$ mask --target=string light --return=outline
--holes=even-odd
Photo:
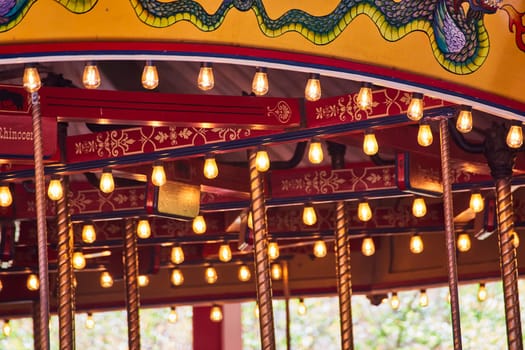
[[[210,311],[210,320],[214,322],[221,322],[223,318],[222,308],[221,307],[217,305],[213,305]]]
[[[232,257],[232,254],[230,246],[228,243],[221,244],[221,245],[219,249],[219,260],[223,262],[227,262],[231,261]]]
[[[400,305],[400,300],[397,294],[397,292],[392,292],[390,300],[390,304],[392,309],[397,311]]]
[[[82,241],[89,244],[95,242],[96,238],[96,232],[93,223],[89,222],[84,224],[82,230]]]
[[[167,182],[166,173],[162,161],[155,161],[153,164],[152,169],[151,180],[153,184],[153,185],[158,187],[162,186]]]
[[[141,79],[142,85],[145,89],[151,90],[156,88],[158,86],[159,82],[159,77],[157,69],[158,68],[154,65],[153,65],[151,60],[147,60],[143,69],[142,75]]]
[[[279,257],[280,253],[278,243],[275,241],[273,241],[268,243],[268,255],[270,260],[275,260]]]
[[[517,121],[514,121],[510,127],[507,134],[506,141],[508,147],[516,149],[516,148],[520,148],[523,144],[523,134],[521,122]]]
[[[378,145],[374,132],[371,130],[366,130],[365,133],[363,143],[363,150],[366,155],[371,156],[372,156],[378,153],[379,146]]]
[[[3,283],[1,279],[0,282],[0,293],[3,289]]]
[[[427,147],[431,145],[433,142],[433,137],[431,128],[427,121],[421,121],[419,125],[418,133],[417,138],[418,144],[423,147]]]
[[[408,118],[414,121],[419,121],[423,116],[424,105],[423,102],[423,94],[419,93],[412,93],[411,101],[410,102],[407,110],[407,114]]]
[[[238,279],[242,282],[246,282],[250,280],[251,276],[251,272],[249,268],[246,264],[243,264],[239,267],[238,272]]]
[[[23,86],[26,91],[30,93],[33,93],[38,91],[41,87],[42,86],[40,77],[38,71],[38,70],[35,65],[27,64],[24,69],[23,80]]]
[[[216,269],[212,266],[208,266],[205,271],[205,279],[208,284],[212,284],[216,283],[218,279],[218,275]]]
[[[327,249],[326,244],[324,240],[316,240],[313,246],[313,252],[314,256],[318,258],[322,258],[326,256],[327,254]]]
[[[102,288],[110,288],[113,286],[114,282],[113,278],[109,272],[107,271],[103,271],[100,276],[100,284]]]
[[[303,209],[302,218],[304,224],[308,226],[311,226],[317,223],[317,217],[315,209],[311,203],[306,203]]]
[[[425,289],[423,289],[420,291],[419,304],[421,307],[427,307],[429,303],[428,295],[427,294]]]
[[[138,279],[138,283],[139,287],[144,287],[148,286],[150,281],[149,276],[145,275],[139,275],[137,281]]]
[[[371,90],[372,84],[366,82],[362,82],[361,85],[359,92],[357,96],[357,102],[358,106],[361,110],[365,110],[371,107],[372,107],[373,101],[372,88]]]
[[[369,221],[372,217],[372,212],[370,207],[367,201],[363,199],[358,205],[358,217],[361,221],[365,222]]]
[[[140,219],[137,224],[136,230],[137,236],[141,239],[146,239],[150,237],[151,235],[151,229],[149,221],[146,219]]]
[[[311,101],[316,101],[320,99],[322,94],[320,79],[320,75],[315,73],[311,73],[307,82],[305,89],[305,96],[306,100]]]
[[[257,320],[259,317],[259,307],[257,302],[256,301],[254,308],[254,315]]]
[[[412,209],[412,213],[416,218],[420,218],[425,216],[427,212],[427,209],[425,201],[423,197],[417,197],[413,199]]]
[[[469,204],[470,209],[474,211],[475,213],[479,213],[483,211],[484,207],[484,201],[483,197],[480,192],[481,191],[475,191],[471,193]]]
[[[10,189],[8,185],[1,185],[0,188],[0,206],[3,207],[7,207],[11,205],[13,200],[12,195]]]
[[[375,244],[373,238],[368,236],[363,239],[361,249],[363,255],[366,256],[370,256],[374,255],[375,251]]]
[[[248,214],[247,223],[248,229],[249,227],[252,231],[253,229],[253,215],[251,209]]]
[[[4,336],[5,337],[9,337],[11,333],[11,327],[10,322],[7,318],[3,323],[2,332]]]
[[[256,169],[260,172],[266,172],[270,167],[270,160],[267,151],[263,148],[259,148],[256,154]]]
[[[302,316],[306,315],[307,311],[307,307],[306,306],[303,298],[300,298],[298,302],[298,307],[297,312],[299,316]]]
[[[410,251],[415,254],[419,254],[423,252],[424,248],[424,245],[422,239],[420,235],[416,233],[417,234],[412,235],[412,236],[410,240]]]
[[[95,320],[94,322],[93,314],[89,312],[87,315],[85,323],[85,328],[88,329],[93,329],[95,325]]]
[[[168,322],[172,324],[176,323],[178,320],[178,314],[175,306],[172,306],[168,315]]]
[[[39,279],[37,275],[32,273],[28,276],[26,283],[27,289],[31,291],[36,291],[39,289],[40,285]]]
[[[471,248],[471,243],[470,236],[466,233],[460,233],[457,239],[457,249],[461,252],[466,252],[470,250]]]
[[[85,268],[86,264],[86,260],[84,254],[83,255],[82,251],[76,251],[75,253],[74,251],[72,258],[72,262],[73,268],[77,270],[81,270]]]
[[[486,288],[485,283],[480,283],[479,286],[477,296],[479,302],[484,302],[488,297],[488,292]]]
[[[213,89],[214,85],[214,79],[213,68],[212,63],[204,62],[205,63],[201,63],[197,81],[198,88],[203,91],[207,91]]]
[[[97,65],[93,62],[87,62],[84,68],[82,81],[85,88],[90,89],[95,89],[99,87],[101,83],[101,80],[99,71]]]
[[[272,263],[271,266],[270,272],[272,280],[280,280],[282,277],[282,268],[280,264],[278,263]]]
[[[49,199],[54,200],[52,201],[57,201],[63,198],[64,193],[60,178],[60,176],[54,175],[52,175],[48,186],[48,190],[47,192]]]
[[[473,126],[472,115],[472,107],[468,106],[462,106],[459,112],[456,123],[456,128],[459,132],[463,133],[467,133],[471,131]]]
[[[511,231],[510,234],[512,236],[513,244],[514,248],[518,248],[520,244],[520,239],[518,233],[515,231]]]
[[[192,226],[193,232],[196,234],[203,234],[206,232],[207,228],[206,222],[203,216],[202,215],[198,215],[193,219]]]
[[[114,191],[115,186],[113,177],[111,169],[107,168],[104,168],[101,175],[99,187],[102,192],[108,194]]]
[[[260,96],[267,94],[269,87],[268,81],[267,72],[266,68],[258,67],[257,66],[256,70],[252,83],[252,91],[255,95]]]
[[[181,246],[177,245],[176,245],[171,248],[171,252],[170,256],[171,258],[171,262],[174,264],[180,264],[184,262],[184,253]]]
[[[205,156],[203,171],[204,176],[208,179],[213,179],[217,177],[219,172],[218,169],[215,158],[213,155],[209,154]]]
[[[183,284],[184,282],[184,278],[183,274],[181,270],[177,268],[176,268],[171,271],[171,275],[170,279],[171,283],[175,286],[179,286]]]
[[[308,157],[310,163],[314,164],[318,164],[322,163],[324,157],[321,142],[318,138],[313,138],[310,142],[309,146]]]

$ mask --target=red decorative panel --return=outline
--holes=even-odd
[[[32,121],[32,117],[24,115],[17,115],[14,119],[13,115],[2,113],[0,115],[0,153],[2,158],[9,158],[26,157],[33,161],[34,148]],[[57,127],[56,118],[42,118],[43,155],[46,158],[53,156],[57,150]],[[2,90],[0,87],[0,109],[1,105]]]

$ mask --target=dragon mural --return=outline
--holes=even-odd
[[[188,21],[203,31],[212,31],[220,27],[230,10],[251,11],[255,14],[260,30],[269,37],[276,37],[292,31],[299,33],[306,39],[317,45],[326,45],[336,39],[357,16],[362,15],[369,16],[385,40],[396,41],[415,31],[421,31],[427,34],[434,56],[441,66],[452,73],[467,74],[474,72],[484,63],[489,51],[489,37],[483,21],[485,15],[494,13],[500,8],[509,16],[509,31],[515,32],[517,47],[524,51],[523,34],[525,30],[522,20],[525,14],[519,12],[511,5],[501,5],[501,0],[341,0],[331,13],[321,16],[315,16],[298,9],[292,9],[275,19],[270,18],[264,6],[264,0],[223,0],[214,13],[208,13],[197,0],[129,0],[138,18],[147,25],[159,28],[168,27],[180,21]],[[18,24],[36,0],[0,0],[0,32],[6,31]],[[96,5],[97,0],[55,0],[71,11],[77,13],[85,13]]]

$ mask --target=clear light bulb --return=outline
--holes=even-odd
[[[9,186],[5,185],[1,185],[3,186],[0,186],[0,206],[3,207],[7,207],[11,205],[13,201],[12,195],[10,190]]]
[[[415,254],[419,254],[423,252],[424,248],[424,245],[422,239],[420,235],[416,233],[417,234],[412,235],[412,236],[410,240],[410,251]]]
[[[427,207],[425,201],[423,197],[417,197],[413,199],[412,209],[412,213],[416,218],[420,218],[425,216],[427,212]]]
[[[252,91],[255,95],[260,96],[267,94],[269,87],[268,81],[267,72],[266,68],[257,67],[252,83]]]
[[[72,262],[73,268],[77,270],[81,270],[85,268],[86,264],[86,260],[84,254],[80,251],[76,251],[78,252],[74,252],[72,258]]]
[[[146,89],[150,90],[154,89],[158,86],[159,82],[159,77],[157,69],[158,68],[154,65],[153,65],[152,61],[148,60],[148,62],[147,60],[143,69],[141,80],[142,86]]]
[[[195,217],[192,223],[192,228],[194,233],[197,234],[203,234],[206,232],[207,228],[206,222],[203,216],[201,215],[199,215]]]
[[[96,238],[96,232],[93,224],[91,223],[86,223],[83,225],[82,232],[82,241],[89,244],[95,242]]]
[[[318,258],[322,258],[326,256],[327,254],[327,248],[326,244],[324,240],[316,240],[313,246],[313,252],[314,256]]]
[[[479,302],[483,302],[487,299],[488,295],[488,292],[486,288],[485,283],[480,283],[479,286],[477,296]]]
[[[407,114],[408,118],[414,121],[419,121],[423,116],[424,105],[423,102],[423,94],[417,93],[413,93],[407,110]]]
[[[201,63],[201,64],[197,81],[198,85],[198,88],[203,91],[207,91],[213,89],[214,85],[214,80],[213,67],[211,63]]]
[[[311,226],[317,223],[317,217],[315,209],[312,204],[309,203],[304,206],[303,210],[302,219],[304,224],[308,226]]]
[[[149,276],[145,275],[139,275],[137,281],[138,279],[138,283],[139,287],[144,287],[148,286],[150,281]]]
[[[428,295],[427,294],[425,289],[424,289],[420,291],[419,304],[422,307],[427,307],[429,303]]]
[[[520,122],[514,123],[516,124],[511,125],[507,134],[506,141],[508,147],[513,148],[520,148],[523,144],[523,135],[522,126]]]
[[[363,255],[366,256],[372,256],[375,252],[375,245],[374,241],[371,236],[370,238],[368,236],[363,239],[362,244],[361,250]]]
[[[113,178],[111,169],[107,168],[104,168],[101,175],[100,180],[99,186],[101,191],[104,193],[108,194],[114,191],[115,187],[114,180]]]
[[[364,136],[363,145],[363,150],[366,155],[371,156],[372,156],[378,153],[379,146],[378,145],[375,135],[372,131],[366,131]]]
[[[219,249],[219,260],[223,262],[227,262],[231,261],[232,257],[232,254],[230,246],[228,243],[221,244],[221,245]]]
[[[0,293],[3,289],[3,283],[1,279],[0,282]]]
[[[49,199],[56,201],[61,200],[59,199],[63,198],[64,192],[61,182],[60,177],[55,175],[52,175],[48,186],[48,190],[47,192]]]
[[[248,214],[247,223],[248,229],[249,227],[252,231],[254,227],[253,220],[253,215],[251,209]]]
[[[431,145],[433,142],[433,138],[432,131],[429,124],[425,122],[421,122],[419,125],[418,133],[417,138],[418,144],[423,147],[427,147]]]
[[[272,280],[280,280],[282,277],[282,268],[280,264],[278,263],[272,263],[271,266],[271,270],[270,272]]]
[[[392,294],[390,300],[390,304],[392,309],[394,310],[398,310],[400,305],[400,300],[396,292],[392,292]]]
[[[184,278],[183,274],[181,270],[177,268],[176,268],[172,270],[170,279],[172,284],[175,286],[179,286],[183,284],[184,282]]]
[[[88,313],[86,319],[85,324],[85,328],[88,329],[93,329],[95,325],[95,321],[94,321],[92,313]]]
[[[218,279],[218,275],[216,269],[212,266],[208,266],[205,271],[205,279],[208,284],[212,284],[216,283]]]
[[[361,201],[358,205],[358,217],[361,221],[365,222],[369,221],[372,217],[372,212],[370,207],[367,201]]]
[[[479,213],[483,211],[484,207],[484,200],[480,192],[476,191],[471,193],[469,204],[470,209],[474,211],[475,213]]]
[[[470,236],[466,233],[462,233],[458,236],[457,241],[457,249],[461,252],[465,252],[469,251],[471,247],[471,243]]]
[[[471,131],[473,126],[472,115],[472,108],[468,106],[463,106],[459,112],[456,123],[456,128],[459,132],[463,133],[467,133]]]
[[[9,337],[11,333],[11,327],[10,322],[7,318],[3,323],[2,332],[4,336],[5,337]]]
[[[268,255],[270,260],[275,260],[279,257],[280,253],[278,243],[274,241],[268,243]]]
[[[39,279],[37,275],[32,273],[28,276],[26,284],[28,290],[33,291],[35,291],[39,289],[40,285]]]
[[[158,186],[158,187],[162,186],[167,182],[166,173],[162,162],[160,161],[155,161],[153,164],[152,169],[151,180],[154,186]]]
[[[309,146],[308,157],[310,163],[314,164],[318,164],[322,163],[324,157],[323,152],[322,146],[320,140],[316,138],[313,138],[310,142]]]
[[[142,239],[146,239],[150,237],[151,235],[151,227],[149,221],[146,219],[140,219],[137,224],[136,231],[138,237]]]
[[[41,87],[42,86],[40,77],[38,71],[38,69],[33,65],[26,65],[24,69],[23,80],[23,86],[26,91],[30,93],[37,92]]]
[[[99,71],[97,65],[93,62],[87,62],[84,68],[83,77],[82,79],[84,87],[88,89],[95,89],[99,87],[101,83],[101,80]]]
[[[514,248],[518,248],[520,244],[520,240],[519,235],[516,231],[513,231],[509,233],[512,237],[512,241]]]
[[[177,307],[172,306],[168,315],[168,322],[173,324],[177,322],[178,320],[178,314],[176,308]]]
[[[270,167],[270,160],[267,151],[263,149],[259,149],[256,154],[256,169],[260,172],[266,172]]]
[[[319,74],[312,73],[310,75],[305,88],[305,99],[309,101],[316,101],[320,99],[322,94],[320,79],[318,78],[320,78]]]
[[[358,106],[361,110],[365,110],[372,107],[373,102],[373,98],[371,86],[373,86],[369,83],[363,82],[359,91],[357,98],[357,102]]]
[[[100,276],[100,284],[102,288],[109,288],[113,286],[114,282],[113,278],[109,272],[107,271],[103,271]]]
[[[220,306],[216,305],[213,305],[210,311],[210,320],[213,322],[221,322],[223,318],[222,308]]]
[[[239,267],[238,272],[238,277],[239,281],[244,282],[246,282],[250,280],[251,276],[251,272],[248,266],[244,264],[243,264]]]
[[[254,311],[254,315],[257,320],[259,318],[260,310],[259,312],[259,307],[257,303],[255,303]]]
[[[171,258],[171,262],[174,264],[180,264],[184,262],[184,253],[182,247],[178,245],[176,245],[171,248],[171,252],[170,256]]]
[[[307,307],[306,306],[303,298],[300,298],[298,302],[298,307],[297,311],[298,315],[302,316],[306,315],[307,311]]]
[[[205,157],[203,171],[204,176],[208,179],[213,179],[217,177],[219,172],[215,158],[213,155],[208,155]]]

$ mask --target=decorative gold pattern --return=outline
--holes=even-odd
[[[284,101],[279,101],[275,107],[273,108],[267,107],[267,116],[276,118],[280,123],[285,124],[289,122],[291,118],[292,114],[292,110],[290,106]]]

